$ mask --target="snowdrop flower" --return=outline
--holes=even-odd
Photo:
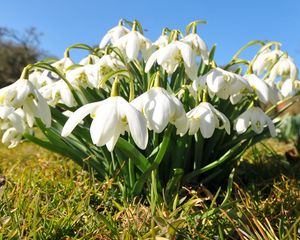
[[[69,67],[75,64],[74,63],[68,56],[65,56],[65,57],[51,64],[54,67],[63,72]],[[68,53],[65,54],[68,55]]]
[[[236,119],[235,124],[234,126],[238,134],[242,134],[242,133],[246,132],[247,128],[251,125],[253,131],[257,133],[258,134],[262,133],[265,126],[266,125],[268,126],[271,136],[274,137],[276,136],[276,130],[274,124],[270,118],[263,112],[261,108],[257,107],[251,107],[243,113]]]
[[[274,89],[269,86],[266,82],[258,77],[254,74],[248,74],[250,75],[245,75],[244,77],[249,83],[252,88],[258,97],[258,98],[261,102],[265,104],[269,103],[276,104],[279,100],[279,99],[274,91]]]
[[[29,76],[28,80],[32,83],[35,88],[39,89],[41,86],[40,80],[42,73],[40,70],[35,70],[29,74]]]
[[[209,54],[209,52],[206,43],[201,39],[199,35],[195,33],[191,33],[184,37],[181,41],[190,45],[195,53],[202,58],[205,64],[208,64]]]
[[[105,89],[105,85],[100,85],[101,79],[106,75],[114,71],[118,70],[125,69],[125,67],[123,63],[114,55],[112,54],[108,54],[110,55],[105,55],[101,57],[97,63],[93,64],[85,65],[85,72],[86,70],[88,76],[89,82],[93,86],[89,86],[96,88],[101,87]],[[113,79],[109,79],[111,83],[113,83]]]
[[[22,139],[22,134],[18,132],[15,128],[12,127],[5,130],[2,136],[2,138],[1,142],[9,148],[13,148],[17,146],[20,142]]]
[[[98,87],[97,86],[98,81],[97,76],[94,76],[94,65],[88,64],[84,66],[80,66],[70,70],[66,71],[66,78],[70,83],[73,86],[87,88],[87,87],[92,88]]]
[[[231,96],[238,93],[244,89],[247,88],[251,92],[251,88],[248,82],[243,78],[239,75],[228,71],[226,71],[218,67],[216,67],[206,74],[202,76],[201,76],[195,80],[194,81],[192,85],[194,91],[197,92],[199,86],[203,86],[205,82],[207,86],[209,91],[208,91],[211,96],[215,95],[222,99],[227,99]]]
[[[294,62],[293,63],[293,59],[286,55],[283,55],[273,67],[270,72],[270,74],[268,78],[268,81],[273,81],[275,80],[277,76],[281,76],[283,79],[287,79],[289,78],[293,80],[295,80],[297,77],[297,68]]]
[[[210,103],[206,102],[202,102],[196,107],[187,113],[189,131],[188,132],[189,135],[194,135],[200,129],[201,134],[205,138],[209,138],[213,135],[215,128],[223,129],[224,128],[229,135],[230,133],[230,123],[228,119],[225,115],[214,108]]]
[[[43,71],[38,80],[38,84],[36,85],[40,86],[37,88],[40,88],[58,81],[62,79],[55,73],[51,71],[47,70],[46,70],[44,71]],[[51,66],[55,67],[55,68],[64,73],[66,70],[66,69],[75,64],[73,62],[69,57],[65,56],[65,57],[51,64]]]
[[[171,95],[164,89],[160,87],[154,87],[149,90],[133,100],[131,103],[134,107],[144,114],[147,121],[148,127],[151,131],[152,130],[157,133],[161,133],[165,129],[169,122],[175,125],[177,129],[177,133],[182,135],[186,133],[187,129],[187,120],[185,111],[182,104],[176,97]]]
[[[0,129],[3,130],[11,127],[15,128],[18,132],[23,133],[25,128],[24,125],[23,121],[20,115],[19,116],[13,107],[4,106],[0,106]]]
[[[115,145],[120,135],[126,131],[130,133],[134,141],[139,148],[144,149],[146,148],[148,141],[148,133],[145,119],[142,114],[121,97],[117,96],[113,96],[101,101],[88,104],[83,106],[76,110],[66,122],[61,134],[64,137],[68,136],[73,130],[87,115],[91,114],[93,120],[90,128],[90,132],[93,143],[98,146],[102,146],[106,145],[109,151],[113,151]]]
[[[280,50],[273,50],[267,49],[260,53],[256,59],[253,64],[253,71],[257,73],[257,75],[260,75],[264,73],[264,71],[268,71],[284,53]]]
[[[169,37],[166,35],[164,34],[162,35],[152,44],[158,48],[160,48],[164,47],[168,45]]]
[[[142,34],[135,30],[132,30],[132,31],[120,38],[114,45],[124,52],[127,57],[129,61],[131,61],[138,58],[138,54],[141,52],[144,58],[144,59],[148,59],[149,53],[152,49],[152,45],[151,41],[143,36]]]
[[[34,121],[35,117],[39,118],[44,122],[47,127],[50,127],[51,123],[51,115],[49,107],[46,101],[38,91],[29,80],[22,77],[14,83],[0,90],[0,104],[7,106],[11,106],[15,108],[22,107],[25,112],[28,125],[32,128]],[[26,71],[28,70],[23,70]]]
[[[103,55],[97,64],[95,64],[95,71],[96,69],[98,76],[99,74],[99,79],[100,79],[104,76],[113,71],[119,70],[121,69],[125,69],[125,67],[123,63],[115,56],[111,54],[109,55]]]
[[[86,65],[91,64],[95,64],[101,59],[97,56],[92,54],[89,54],[88,56],[82,59],[79,63],[79,65]]]
[[[123,26],[122,25],[122,21],[120,21],[118,26],[115,27],[109,30],[106,34],[102,39],[99,45],[100,50],[101,49],[105,48],[106,45],[110,42],[114,45],[119,39],[130,32],[130,30]]]
[[[24,112],[20,109],[19,108],[16,112],[13,107],[1,106],[0,107],[0,128],[3,132],[2,137],[2,143],[11,148],[15,147],[21,140],[22,136],[25,131],[25,124],[22,118],[18,113],[21,111]]]
[[[288,79],[284,81],[280,89],[280,91],[283,97],[286,97],[293,96],[299,92],[300,90],[300,81],[298,80],[297,80]]]
[[[49,105],[54,106],[58,104],[59,103],[63,104],[69,107],[73,107],[77,105],[77,103],[69,87],[64,80],[59,80],[59,81],[49,84],[39,89],[39,91],[41,94],[47,101]],[[80,94],[80,91],[78,89],[76,90],[77,94]]]
[[[159,49],[152,54],[149,58],[146,64],[145,68],[145,72],[149,72],[151,68],[155,62],[159,65],[169,74],[174,73],[177,68],[182,61],[185,66],[185,70],[187,74],[192,80],[196,78],[197,69],[197,65],[195,61],[195,54],[191,47],[187,44],[177,40],[170,43],[166,46]]]

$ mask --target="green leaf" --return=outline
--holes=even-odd
[[[143,172],[145,172],[150,166],[150,165],[146,157],[143,157],[145,156],[131,144],[126,140],[120,137],[117,142],[115,147],[119,149],[121,152],[130,158],[131,158],[134,163],[137,167],[139,169]]]
[[[150,175],[153,170],[157,169],[163,158],[165,154],[169,144],[172,130],[172,126],[169,126],[166,130],[164,134],[164,136],[159,148],[159,150],[155,158],[153,163],[151,165],[147,170],[143,171],[143,173],[134,186],[133,190],[133,194],[136,195],[140,193],[143,187],[145,182],[148,180]]]

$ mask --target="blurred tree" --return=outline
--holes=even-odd
[[[24,31],[24,33],[20,33],[12,29],[4,27],[0,27],[0,88],[1,88],[13,82],[19,78],[23,68],[29,63],[33,63],[45,55],[39,47],[39,39],[41,35],[36,29],[37,28],[32,27]]]

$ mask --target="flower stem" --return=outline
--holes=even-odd
[[[31,70],[32,66],[30,63],[29,65],[28,65],[23,69],[20,79],[27,79],[28,81],[29,75],[29,71]]]

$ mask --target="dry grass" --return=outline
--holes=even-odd
[[[116,184],[108,179],[105,183],[100,183],[94,179],[93,175],[83,171],[72,162],[28,143],[24,143],[15,149],[8,150],[1,146],[0,176],[0,239],[154,239],[229,239],[296,239],[299,233],[300,199],[299,187],[300,180],[291,174],[283,175],[281,162],[286,160],[283,153],[291,146],[272,140],[271,145],[277,147],[275,152],[261,145],[246,154],[237,175],[239,184],[235,184],[231,199],[222,205],[225,192],[221,192],[213,194],[203,186],[196,189],[187,189],[170,201],[161,203],[153,211],[147,201],[137,199],[133,202],[129,202],[121,197]],[[266,173],[272,168],[277,168],[275,178]],[[296,165],[290,164],[286,170],[295,169]],[[264,179],[258,183],[252,179]]]

